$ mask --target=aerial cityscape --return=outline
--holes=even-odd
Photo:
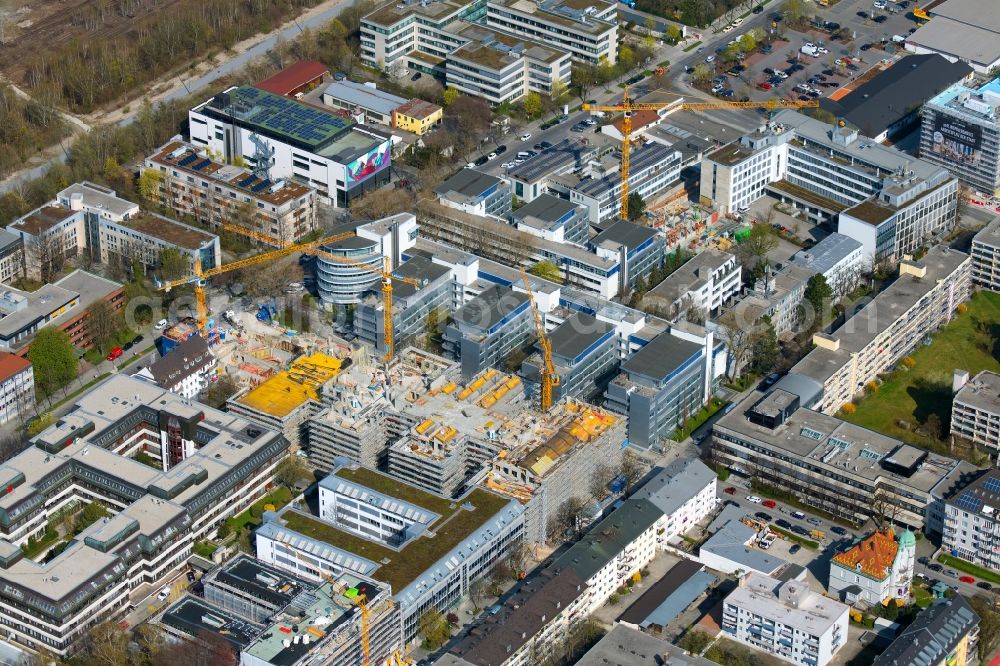
[[[1000,6],[989,0],[0,0],[0,666],[1000,666]]]

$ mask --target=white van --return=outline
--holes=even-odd
[[[892,41],[897,44],[901,44],[905,43],[906,39],[905,37],[897,34],[892,36]]]

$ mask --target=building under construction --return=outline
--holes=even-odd
[[[363,351],[321,390],[324,409],[308,420],[306,451],[313,463],[326,471],[347,460],[373,468],[386,469],[390,475],[435,494],[453,497],[479,483],[525,505],[526,536],[533,542],[544,541],[549,520],[564,502],[574,496],[589,498],[591,479],[600,466],[616,471],[621,465],[622,445],[626,438],[625,418],[576,401],[559,401],[545,414],[539,413],[537,391],[525,387],[519,377],[490,368],[463,383],[458,364],[438,356],[408,347],[390,369],[374,365]]]

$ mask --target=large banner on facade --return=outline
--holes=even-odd
[[[931,151],[951,161],[966,164],[975,165],[979,161],[982,142],[982,128],[975,124],[960,120],[939,115],[935,120]]]

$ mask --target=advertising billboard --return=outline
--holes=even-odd
[[[346,188],[350,188],[368,178],[389,165],[391,160],[391,140],[388,140],[375,149],[348,164],[346,168]]]
[[[951,161],[964,164],[975,165],[979,161],[982,142],[982,128],[978,125],[960,120],[939,115],[935,120],[931,151]]]

